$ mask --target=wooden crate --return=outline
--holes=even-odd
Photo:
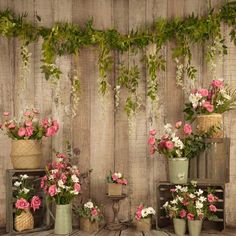
[[[229,178],[230,148],[230,139],[228,138],[222,138],[224,139],[218,138],[220,139],[209,139],[205,141],[210,144],[210,147],[203,153],[198,157],[196,157],[190,160],[189,177],[191,179],[197,180],[199,182],[204,183],[209,183],[209,181],[228,183],[229,182]]]
[[[6,232],[10,234],[11,235],[15,234],[28,233],[40,231],[47,230],[51,228],[50,218],[48,208],[48,204],[42,190],[40,188],[40,177],[44,176],[46,174],[45,173],[44,169],[24,170],[17,170],[11,169],[6,171],[6,187],[7,185],[6,194]],[[15,191],[14,183],[20,174],[26,174],[28,175],[30,180],[33,180],[34,185],[34,189],[36,189],[36,193],[42,200],[42,205],[39,210],[38,210],[33,213],[35,225],[35,228],[31,230],[27,230],[22,232],[18,232],[14,230],[14,214],[15,216],[14,200],[15,200],[13,195],[14,189]]]
[[[207,229],[209,228],[213,229],[222,230],[225,228],[225,184],[223,183],[198,183],[199,188],[203,190],[207,190],[208,187],[215,189],[215,194],[219,199],[219,200],[216,205],[217,207],[217,211],[216,215],[218,216],[218,219],[211,221],[205,220],[203,224],[203,229]],[[157,185],[157,227],[161,227],[159,228],[165,227],[172,226],[172,220],[166,216],[165,210],[164,210],[163,206],[165,202],[171,200],[172,196],[170,192],[170,189],[176,186],[167,182],[159,182]]]

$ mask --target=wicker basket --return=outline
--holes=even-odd
[[[33,216],[30,211],[26,211],[25,213],[24,210],[21,214],[15,217],[15,230],[20,232],[25,230],[29,230],[33,229],[34,225],[34,221]]]
[[[151,219],[150,217],[148,218],[141,219],[137,221],[137,229],[138,231],[142,231],[147,232],[151,230]]]
[[[12,140],[11,157],[12,162],[14,169],[37,169],[41,167],[41,156],[42,158],[41,144],[39,141],[35,140]]]
[[[111,196],[121,196],[122,194],[122,186],[121,184],[109,183],[108,184],[108,195]]]
[[[80,230],[90,233],[92,233],[96,231],[98,231],[99,227],[99,225],[97,221],[92,222],[88,219],[83,217],[80,217],[79,222],[80,226]]]
[[[223,130],[223,118],[222,114],[218,114],[214,113],[215,114],[205,115],[199,115],[196,117],[196,121],[197,129],[199,132],[205,132],[209,131],[210,128],[214,127],[218,128],[216,130],[211,137],[214,138],[223,138],[224,135]]]

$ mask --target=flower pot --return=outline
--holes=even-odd
[[[202,220],[188,220],[188,225],[189,235],[192,236],[200,236],[202,227]]]
[[[187,158],[168,158],[169,174],[169,181],[174,184],[186,184],[187,182],[188,173],[189,161]]]
[[[142,231],[146,232],[151,230],[151,219],[150,217],[148,218],[141,219],[137,221],[137,229],[138,231]]]
[[[211,137],[212,138],[223,138],[224,135],[223,130],[223,116],[224,115],[220,114],[212,113],[214,114],[204,115],[197,115],[196,120],[196,125],[198,132],[205,132],[209,131],[210,128],[215,127],[216,132],[213,133]]]
[[[122,186],[121,184],[109,183],[108,184],[108,195],[111,196],[121,196],[122,194]]]
[[[21,211],[23,212],[19,215],[17,215],[16,214],[14,223],[15,229],[15,230],[20,232],[26,230],[30,230],[34,228],[34,220],[33,216],[30,211]]]
[[[97,221],[95,221],[91,222],[88,218],[80,217],[79,221],[80,229],[80,230],[90,233],[94,233],[92,232],[98,231],[99,227],[99,225]]]
[[[174,218],[173,221],[175,234],[179,236],[184,236],[186,232],[186,220],[182,219]]]
[[[14,169],[36,169],[41,167],[41,159],[42,157],[41,144],[39,141],[35,140],[12,140],[11,155],[11,159],[13,166]]]
[[[56,214],[55,219],[54,234],[62,235],[66,235],[71,233],[72,231],[72,209],[71,204],[67,204],[65,205],[56,205]]]

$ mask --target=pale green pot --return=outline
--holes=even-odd
[[[202,228],[202,220],[191,220],[193,221],[188,220],[188,225],[189,235],[192,236],[200,236]]]
[[[168,158],[169,172],[169,181],[174,184],[185,184],[187,183],[188,173],[189,163],[189,159],[185,158]]]
[[[184,236],[186,232],[186,220],[182,219],[174,218],[173,221],[174,226],[175,234],[179,236]]]
[[[55,221],[54,234],[61,235],[67,235],[71,233],[72,233],[72,208],[71,204],[67,204],[65,205],[56,205],[56,212]]]

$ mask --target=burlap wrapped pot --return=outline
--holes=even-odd
[[[15,223],[14,221],[15,230],[20,232],[25,230],[29,230],[34,228],[34,221],[33,216],[30,211],[21,211],[23,212],[19,215],[15,216]]]

